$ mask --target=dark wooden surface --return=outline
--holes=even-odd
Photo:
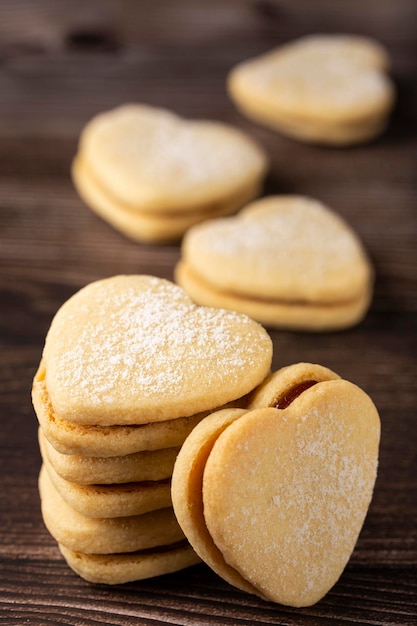
[[[251,624],[309,625],[355,623],[377,625],[416,624],[417,567],[416,412],[417,260],[416,256],[417,54],[417,5],[414,0],[346,1],[177,1],[91,0],[0,1],[0,330],[1,334],[0,425],[0,624]],[[322,363],[367,390],[379,408],[382,424],[380,466],[375,495],[363,530],[349,565],[332,591],[317,606],[298,610],[267,603],[234,590],[203,565],[172,575],[112,588],[85,583],[65,565],[40,518],[37,478],[40,462],[36,437],[37,424],[30,401],[31,380],[38,363],[46,331],[56,310],[72,293],[91,280],[119,273],[147,273],[170,278],[179,253],[178,245],[156,247],[131,243],[93,215],[77,197],[68,174],[80,130],[92,114],[127,101],[140,101],[170,108],[188,117],[221,119],[247,130],[263,143],[273,161],[265,192],[304,193],[325,201],[347,218],[365,240],[378,273],[372,309],[363,324],[346,332],[323,335],[274,332],[274,368],[303,359]],[[376,37],[390,48],[399,100],[387,134],[373,144],[346,150],[323,149],[302,145],[254,125],[240,116],[227,98],[224,85],[225,73],[237,62],[304,33],[320,32],[352,32]]]

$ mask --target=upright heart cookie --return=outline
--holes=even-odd
[[[388,54],[380,44],[367,38],[343,35],[314,35],[289,43],[256,58],[242,63],[232,70],[228,78],[228,89],[231,97],[244,114],[258,122],[304,141],[338,145],[346,145],[366,141],[381,133],[384,129],[395,99],[395,88],[386,73],[388,66]]]
[[[321,331],[345,328],[359,322],[368,310],[372,295],[373,271],[362,244],[356,234],[342,218],[318,201],[298,196],[271,196],[251,203],[238,216],[208,221],[192,228],[185,236],[182,246],[182,258],[176,269],[176,280],[198,304],[218,306],[246,313],[267,326]]]
[[[258,397],[256,391],[247,411],[236,409],[214,413],[200,423],[185,441],[174,467],[172,486],[173,506],[182,529],[197,553],[223,578],[240,588],[276,602],[292,606],[308,606],[320,600],[339,578],[354,548],[371,500],[377,469],[380,426],[378,413],[370,398],[358,387],[322,367],[310,364],[298,364],[277,372],[263,385]]]
[[[138,104],[128,104],[98,115],[88,123],[81,136],[78,154],[73,165],[73,180],[80,194],[88,205],[111,224],[133,239],[160,242],[177,239],[192,225],[210,217],[234,213],[248,201],[258,195],[267,166],[267,159],[262,149],[249,137],[237,129],[219,122],[186,120],[169,111]]]
[[[63,419],[82,424],[103,425],[143,424],[183,417],[214,408],[245,395],[264,379],[269,370],[272,354],[272,343],[264,328],[246,316],[223,310],[195,306],[182,289],[165,280],[148,276],[117,276],[90,284],[67,301],[56,314],[46,338],[43,356],[45,368],[45,383],[55,412]]]

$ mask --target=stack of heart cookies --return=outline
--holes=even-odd
[[[175,571],[200,561],[176,521],[171,500],[171,476],[179,448],[189,433],[210,411],[227,406],[242,406],[246,395],[264,380],[271,368],[272,342],[264,329],[244,314],[194,305],[181,288],[165,280],[148,276],[118,276],[92,283],[71,297],[57,313],[47,335],[41,363],[33,383],[33,402],[40,426],[39,441],[43,462],[39,482],[43,519],[70,567],[88,581],[116,584]]]

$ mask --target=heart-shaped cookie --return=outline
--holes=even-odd
[[[310,364],[297,364],[273,375],[261,400],[255,396],[252,402],[272,401],[275,405],[234,412],[219,411],[202,421],[185,442],[177,459],[172,482],[173,505],[179,522],[197,553],[225,579],[239,587],[273,601],[292,606],[308,606],[321,599],[339,578],[354,548],[371,500],[376,477],[380,431],[379,416],[373,403],[361,389],[326,369]]]
[[[108,188],[111,195],[131,207],[139,207],[143,211],[163,212],[194,210],[196,206],[228,197],[265,172],[266,158],[263,151],[254,141],[239,130],[222,123],[206,120],[186,120],[169,111],[140,104],[128,104],[96,116],[86,127],[81,135],[79,152],[94,174]]]
[[[102,217],[131,238],[153,242],[177,239],[192,225],[210,217],[232,214],[259,193],[267,167],[267,158],[263,150],[243,132],[226,124],[204,120],[186,120],[167,110],[139,104],[128,104],[98,115],[89,122],[81,134],[79,150],[72,167],[74,184],[85,202]]]
[[[297,196],[271,196],[251,203],[238,216],[207,221],[190,229],[183,240],[181,261],[176,270],[176,280],[198,304],[219,306],[240,311],[269,326],[297,328],[308,330],[327,330],[346,327],[358,322],[364,315],[371,301],[373,271],[362,244],[353,229],[337,214],[319,202],[309,198]]]
[[[211,411],[206,411],[190,416],[159,422],[152,422],[144,424],[139,427],[135,424],[128,426],[118,425],[102,426],[77,424],[61,418],[57,415],[52,406],[45,382],[45,368],[42,360],[35,375],[32,386],[32,398],[34,409],[44,436],[59,453],[69,456],[78,455],[89,457],[119,457],[145,451],[153,451],[180,446],[196,424]],[[237,404],[241,405],[238,399]]]
[[[347,145],[367,140],[377,135],[384,129],[395,99],[395,88],[386,73],[389,64],[387,52],[379,43],[367,38],[343,35],[313,35],[288,43],[257,58],[245,61],[232,70],[228,78],[228,87],[230,95],[242,112],[257,121],[299,139],[326,144]]]
[[[269,370],[272,356],[272,343],[264,328],[246,316],[228,311],[195,306],[182,289],[165,280],[149,276],[117,276],[90,284],[67,301],[56,314],[46,338],[44,352],[45,382],[55,413],[63,419],[82,424],[139,424],[162,421],[195,414],[216,407],[245,395],[264,379]]]

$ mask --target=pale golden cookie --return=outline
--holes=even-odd
[[[184,120],[170,111],[139,104],[128,104],[98,115],[89,122],[81,134],[79,150],[73,166],[73,180],[78,190],[88,205],[114,226],[134,239],[159,242],[179,238],[188,227],[212,214],[224,215],[235,211],[259,193],[267,166],[267,159],[262,149],[244,133],[228,125],[217,122]]]
[[[92,457],[111,457],[131,454],[143,451],[152,451],[181,445],[187,436],[201,419],[207,415],[207,411],[192,416],[148,424],[127,426],[87,426],[70,422],[59,417],[53,409],[45,384],[45,369],[42,361],[33,380],[32,393],[32,399],[36,414],[44,435],[59,453],[70,455],[84,455]]]
[[[74,455],[62,454],[56,450],[39,429],[39,442],[42,455],[46,457],[58,475],[67,480],[79,484],[111,484],[146,481],[157,481],[167,479],[171,477],[176,457],[179,451],[179,447],[170,448],[152,451],[145,451],[122,456],[110,457],[91,457],[83,455]]]
[[[318,201],[300,196],[271,196],[251,203],[238,216],[208,221],[189,230],[182,243],[182,259],[176,269],[175,276],[177,281],[198,304],[218,306],[244,312],[260,322],[271,327],[321,331],[340,329],[354,325],[363,318],[371,302],[373,283],[373,270],[364,248],[355,232],[341,217]]]
[[[204,559],[215,550],[229,567],[259,595],[273,601],[292,606],[308,606],[320,600],[338,580],[354,548],[371,500],[377,471],[380,425],[378,413],[370,398],[358,387],[324,368],[310,364],[298,364],[272,376],[258,397],[260,405],[262,397],[268,404],[276,399],[280,408],[254,408],[242,413],[224,427],[224,411],[215,413],[199,424],[183,445],[175,465],[172,484],[174,508],[179,522],[196,551]],[[216,570],[227,580],[232,581],[220,560]],[[293,389],[287,386],[294,379]],[[206,528],[201,531],[203,520]]]
[[[66,302],[55,315],[47,335],[43,354],[46,387],[53,409],[59,417],[78,424],[98,426],[143,424],[190,416],[240,398],[257,386],[268,374],[272,356],[272,342],[266,331],[249,317],[230,311],[196,306],[182,289],[166,280],[149,276],[115,276],[89,284]]]
[[[231,97],[240,110],[253,120],[301,140],[332,145],[349,145],[369,140],[381,133],[384,129],[395,100],[395,88],[387,73],[389,62],[387,51],[377,42],[363,37],[343,35],[312,35],[289,43],[251,60],[241,63],[230,72],[228,79],[228,90]]]
[[[174,545],[131,553],[108,555],[95,555],[72,551],[62,545],[58,546],[68,565],[79,575],[86,580],[93,583],[118,584],[145,579],[174,572],[196,564],[201,561],[185,541]]]
[[[106,554],[129,552],[146,549],[169,544],[182,540],[184,537],[171,507],[135,516],[108,518],[92,518],[84,516],[68,505],[53,486],[45,469],[42,467],[39,479],[39,487],[41,499],[43,520],[48,530],[55,540],[69,549],[85,553]]]
[[[55,471],[46,457],[42,458],[51,482],[56,490],[69,506],[84,516],[94,518],[104,518],[125,517],[135,515],[139,515],[171,506],[170,480],[137,482],[117,484],[95,485],[79,485],[61,478]]]

